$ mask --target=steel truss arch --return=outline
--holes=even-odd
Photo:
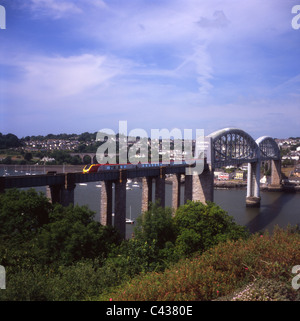
[[[265,160],[279,160],[281,159],[280,154],[280,150],[277,144],[273,138],[268,136],[262,136],[256,140],[257,145],[259,146],[260,152],[260,160],[264,161]]]
[[[212,133],[208,136],[211,140],[212,152],[211,150],[213,167],[218,168],[224,166],[255,162],[259,159],[259,150],[258,146],[256,142],[249,134],[242,130],[237,128],[225,128]]]

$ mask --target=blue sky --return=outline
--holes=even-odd
[[[96,0],[0,0],[6,11],[6,30],[0,30],[0,133],[15,133],[18,137],[42,134],[95,132],[103,128],[111,128],[117,132],[119,121],[127,120],[128,130],[142,128],[150,134],[150,129],[204,129],[205,135],[224,127],[238,127],[249,133],[255,139],[263,135],[281,138],[300,135],[300,30],[292,29],[292,7],[300,3],[298,0]]]

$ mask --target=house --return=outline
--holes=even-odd
[[[234,179],[240,180],[244,180],[246,177],[245,171],[237,171],[236,170]]]
[[[229,180],[230,178],[230,174],[229,173],[225,173],[223,172],[218,174],[218,179],[221,180]]]
[[[50,158],[45,156],[46,157],[43,157],[40,161],[45,163],[49,162],[53,162],[56,160],[54,158]]]

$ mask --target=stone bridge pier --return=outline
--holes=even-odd
[[[75,174],[73,173],[66,173],[65,176],[64,180],[64,184],[60,184],[48,185],[46,188],[46,195],[50,200],[53,203],[59,203],[63,205],[63,206],[67,206],[71,204],[74,204],[74,191],[76,186],[75,181]]]
[[[200,175],[191,173],[191,175],[185,175],[185,189],[184,200],[185,204],[188,200],[199,201],[205,204],[209,201],[213,202],[214,198],[214,172],[211,165],[205,163],[203,172]]]
[[[249,207],[259,207],[261,198],[260,195],[260,162],[255,162],[251,163],[248,163],[248,168],[247,187],[246,206]]]
[[[281,160],[279,159],[277,160],[271,160],[271,182],[269,186],[269,189],[274,191],[278,191],[282,190],[281,177]]]

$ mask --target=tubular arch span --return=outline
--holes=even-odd
[[[225,166],[234,165],[239,165],[244,163],[248,163],[247,190],[246,204],[249,206],[260,206],[260,168],[261,162],[270,160],[272,164],[271,187],[277,189],[281,189],[281,180],[280,151],[277,144],[273,138],[269,136],[263,136],[255,140],[247,133],[241,129],[237,128],[225,128],[214,132],[207,136],[209,138],[211,151],[211,170]]]

